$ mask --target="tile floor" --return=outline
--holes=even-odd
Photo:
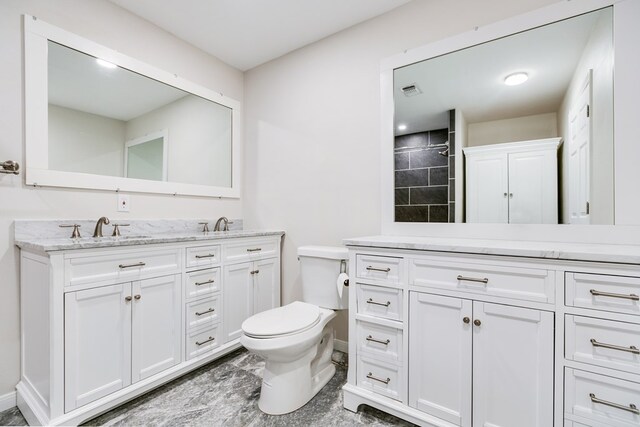
[[[336,374],[330,381],[307,405],[292,413],[280,416],[272,416],[262,413],[257,406],[264,363],[260,358],[243,350],[239,350],[89,421],[84,425],[127,426],[286,426],[354,426],[358,425],[379,426],[410,426],[411,424],[375,409],[363,406],[357,414],[343,409],[341,387],[346,381],[346,369],[338,364]],[[25,426],[26,422],[17,407],[0,413],[0,426]],[[342,361],[345,357],[344,353],[335,352],[334,359]]]

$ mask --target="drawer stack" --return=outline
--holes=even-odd
[[[208,353],[222,344],[222,334],[220,323],[222,317],[221,284],[221,273],[220,269],[221,253],[220,245],[207,245],[187,248],[185,252],[186,256],[186,265],[185,284],[185,324],[186,336],[185,359],[189,360]]]
[[[406,403],[406,361],[404,340],[406,327],[405,316],[406,312],[404,292],[401,288],[405,275],[405,259],[398,257],[393,257],[358,254],[356,258],[356,304],[357,308],[355,337],[357,341],[357,385],[379,394]]]
[[[568,365],[565,369],[565,415],[568,425],[588,425],[635,426],[640,425],[640,277],[634,277],[567,272],[565,276],[565,302],[568,313],[565,318],[565,358]]]

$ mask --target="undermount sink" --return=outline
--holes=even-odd
[[[92,237],[83,237],[76,239],[72,239],[78,243],[89,242],[112,241],[133,240],[150,238],[150,235],[126,235],[124,236],[114,236]]]

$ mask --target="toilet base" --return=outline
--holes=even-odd
[[[262,386],[258,406],[263,412],[273,415],[280,415],[295,411],[311,400],[327,383],[333,376],[336,370],[331,360],[333,349],[333,329],[327,325],[322,332],[322,337],[319,343],[311,348],[303,355],[296,360],[288,362],[278,362],[267,359],[264,372]]]

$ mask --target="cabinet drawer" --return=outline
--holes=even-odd
[[[189,360],[202,355],[220,346],[221,342],[221,330],[219,326],[215,326],[210,328],[189,333],[186,338],[186,359]]]
[[[357,284],[357,308],[358,313],[395,320],[403,321],[403,291],[399,289],[371,285]]]
[[[224,249],[224,256],[225,262],[230,263],[241,262],[277,256],[279,252],[279,241],[273,240],[265,240],[261,241],[232,243],[225,244]]]
[[[615,378],[574,369],[566,368],[565,373],[565,412],[592,420],[598,425],[617,426],[637,426],[640,420],[640,384]]]
[[[566,316],[565,355],[567,359],[614,369],[640,374],[640,325],[614,321],[569,315]]]
[[[209,245],[205,246],[191,247],[186,248],[186,268],[203,267],[218,265],[221,259],[220,252],[220,245]]]
[[[357,367],[357,385],[377,393],[399,401],[404,401],[404,391],[406,388],[404,378],[400,367],[393,364],[383,362],[370,358],[362,356],[358,356]]]
[[[565,279],[566,287],[566,305],[627,314],[640,315],[640,278],[631,277],[577,273],[566,273]]]
[[[180,271],[181,264],[178,249],[169,249],[153,251],[140,249],[134,252],[107,252],[97,255],[67,258],[65,262],[65,285],[70,286],[107,281],[112,282],[135,280],[141,278],[176,273]]]
[[[186,324],[187,330],[203,327],[205,325],[212,325],[218,322],[220,318],[220,302],[218,296],[201,300],[200,300],[186,304]]]
[[[466,292],[472,294],[476,294],[547,303],[554,303],[554,272],[542,269],[534,269],[515,267],[509,267],[457,262],[451,262],[429,259],[410,259],[409,264],[409,283],[418,286]]]
[[[357,337],[358,352],[368,354],[377,358],[391,361],[399,364],[403,362],[403,357],[402,353],[403,345],[403,333],[402,329],[385,326],[363,321],[357,321]]]
[[[356,257],[356,270],[357,278],[378,280],[394,284],[401,282],[401,264],[402,258],[358,254]]]
[[[214,268],[202,270],[194,271],[186,274],[186,283],[185,290],[187,299],[191,299],[214,293],[220,290],[220,268]]]

